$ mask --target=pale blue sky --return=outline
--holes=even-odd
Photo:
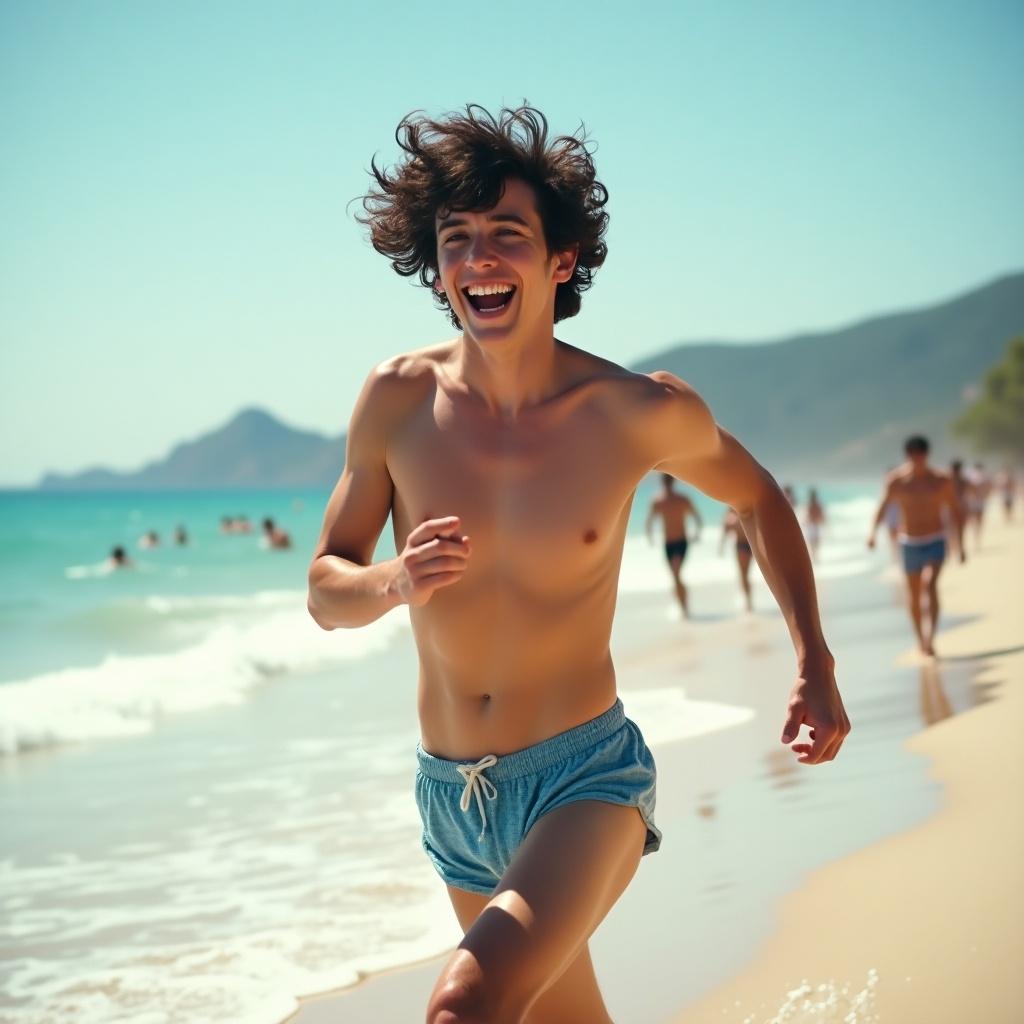
[[[611,194],[610,256],[576,319],[559,326],[559,336],[627,364],[680,340],[770,338],[942,300],[1024,266],[1024,4],[934,0],[556,4],[526,0],[510,5],[211,2],[0,2],[0,485],[32,484],[45,469],[133,468],[255,403],[297,426],[339,433],[369,367],[391,354],[451,335],[445,316],[369,247],[346,204],[365,189],[369,158],[394,158],[393,127],[413,107],[437,114],[472,100],[491,107],[528,98],[563,132],[584,121],[599,145],[597,167]]]

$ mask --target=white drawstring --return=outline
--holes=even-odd
[[[475,795],[482,819],[482,826],[480,835],[481,840],[486,828],[486,816],[483,796],[490,800],[497,799],[497,790],[491,781],[481,773],[486,769],[496,765],[498,760],[496,756],[492,754],[486,756],[473,765],[457,765],[456,769],[466,781],[466,785],[463,791],[460,801],[460,808],[464,813],[468,811],[471,799],[471,795]]]

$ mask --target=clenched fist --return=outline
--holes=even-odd
[[[426,520],[410,531],[403,549],[395,560],[395,572],[389,588],[404,602],[416,608],[426,604],[436,590],[460,581],[467,566],[470,554],[469,538],[461,534],[461,521],[456,515],[442,518]]]

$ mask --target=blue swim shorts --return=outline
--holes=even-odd
[[[658,850],[662,837],[653,820],[656,788],[656,767],[638,727],[626,717],[620,700],[600,716],[542,742],[504,756],[489,755],[474,763],[437,758],[417,746],[416,798],[423,825],[422,845],[444,883],[459,889],[487,895],[491,894],[529,830],[544,814],[575,801],[594,800],[637,808],[648,830],[643,854]]]
[[[940,536],[925,543],[917,543],[901,538],[900,543],[905,574],[920,574],[927,564],[941,564],[946,558],[946,540]]]

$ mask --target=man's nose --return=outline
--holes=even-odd
[[[486,268],[494,265],[496,261],[488,239],[484,236],[478,235],[472,242],[466,257],[466,261],[469,266],[476,268]]]

